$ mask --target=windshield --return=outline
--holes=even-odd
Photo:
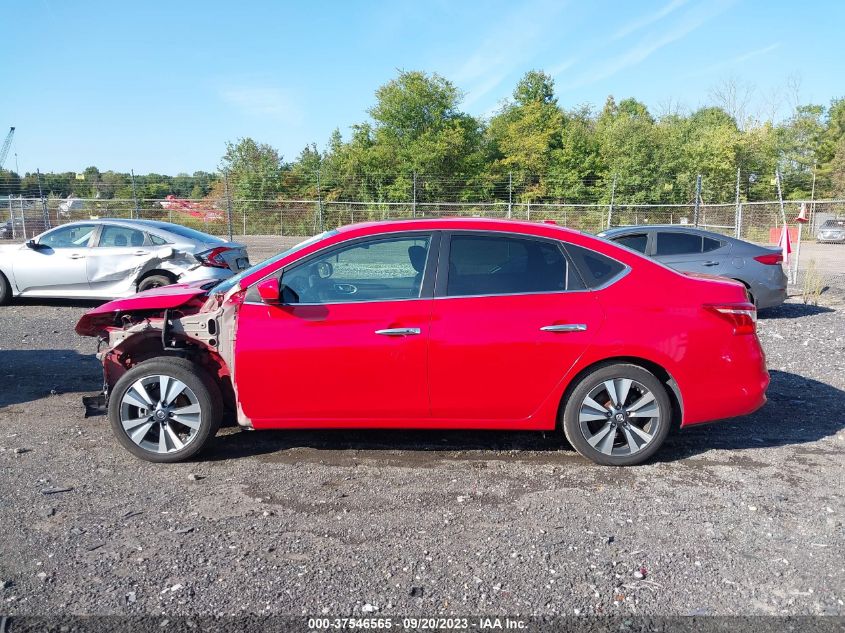
[[[210,289],[210,293],[225,293],[233,288],[244,278],[250,275],[258,270],[274,263],[285,257],[327,237],[337,234],[338,230],[331,230],[316,235],[269,259],[263,261],[227,279]]]

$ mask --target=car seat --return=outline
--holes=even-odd
[[[125,236],[121,234],[119,234],[114,237],[113,242],[114,246],[119,247],[126,246],[127,244],[127,240]]]
[[[144,242],[144,235],[139,232],[133,232],[130,238],[130,242],[133,247],[139,247],[143,246]]]
[[[417,294],[419,294],[419,289],[421,284],[425,266],[427,252],[424,247],[417,245],[413,245],[408,248],[408,255],[412,266],[416,272],[414,279],[413,291]]]

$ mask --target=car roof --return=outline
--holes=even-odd
[[[634,225],[614,227],[601,232],[601,236],[611,236],[634,232],[655,230],[694,233],[718,239],[736,239],[720,233],[710,231],[689,225],[677,224],[650,224],[646,225]]]
[[[342,226],[337,229],[340,233],[353,232],[377,228],[384,232],[391,232],[401,230],[479,230],[488,231],[499,230],[509,232],[524,232],[538,234],[538,227],[570,234],[582,234],[578,231],[558,225],[552,221],[542,222],[497,218],[467,217],[451,217],[445,218],[435,217],[405,218],[363,222]]]

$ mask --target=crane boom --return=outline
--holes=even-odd
[[[15,127],[11,127],[0,150],[0,169],[2,169],[10,147],[15,130]]]

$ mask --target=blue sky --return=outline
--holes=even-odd
[[[53,0],[3,1],[0,118],[0,137],[13,124],[17,129],[14,146],[20,171],[80,171],[88,165],[124,171],[171,173],[216,169],[226,141],[248,136],[275,146],[291,161],[309,141],[323,148],[335,126],[348,138],[349,125],[365,120],[376,89],[402,69],[439,72],[465,92],[464,111],[488,117],[511,92],[523,72],[536,67],[553,75],[560,104],[567,108],[589,102],[599,108],[607,96],[639,98],[655,112],[677,107],[692,109],[708,102],[713,88],[729,77],[754,86],[750,109],[783,117],[798,96],[801,102],[829,103],[831,98],[845,96],[845,1],[653,0],[635,2],[544,0],[479,2],[434,0],[425,1],[197,2],[76,2]],[[10,154],[5,167],[15,168],[15,156]]]

